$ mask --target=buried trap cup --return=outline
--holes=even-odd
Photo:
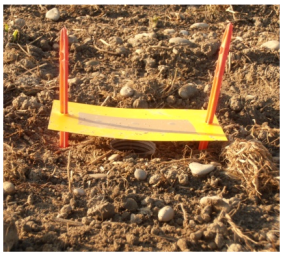
[[[53,130],[60,131],[60,148],[68,147],[68,132],[72,133],[112,138],[125,140],[146,141],[200,141],[199,148],[201,150],[206,149],[209,141],[228,141],[215,115],[226,61],[229,52],[229,48],[232,35],[232,25],[230,22],[226,28],[220,48],[214,79],[207,110],[183,109],[138,109],[118,108],[92,105],[70,102],[68,102],[68,39],[66,27],[61,30],[60,39],[60,100],[54,100],[50,117],[48,128]]]

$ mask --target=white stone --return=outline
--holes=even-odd
[[[115,161],[119,159],[120,157],[120,155],[118,154],[114,154],[109,157],[108,158],[109,161],[114,160]]]
[[[239,244],[235,243],[234,243],[230,244],[230,245],[227,250],[227,252],[239,252],[243,251],[243,247]]]
[[[163,208],[159,210],[158,215],[158,220],[163,222],[167,222],[173,219],[174,215],[174,211],[170,206],[167,206],[163,207]]]
[[[9,194],[13,194],[15,192],[15,188],[14,184],[13,184],[10,182],[7,181],[3,183],[3,187],[4,193]]]
[[[169,41],[169,44],[185,45],[189,45],[190,44],[191,46],[192,42],[187,39],[179,37],[173,37],[175,38],[171,38]]]
[[[189,27],[192,29],[195,28],[207,28],[209,25],[206,23],[195,23]]]
[[[180,34],[181,34],[185,36],[189,35],[189,32],[186,30],[180,30]]]
[[[273,41],[269,41],[262,44],[261,47],[270,49],[271,50],[279,50],[280,48],[280,42],[275,40],[271,40]]]
[[[83,189],[79,188],[75,188],[74,190],[73,188],[73,194],[77,196],[84,196],[85,195],[85,191]]]
[[[154,32],[152,33],[144,33],[135,35],[135,39],[142,39],[143,37],[147,37],[152,39],[157,37],[155,33]]]
[[[60,17],[60,13],[58,9],[56,8],[54,8],[50,10],[46,13],[46,18],[49,19],[54,20],[52,21],[57,21]]]
[[[167,35],[172,34],[174,34],[176,31],[173,29],[165,29],[163,33]]]
[[[127,86],[125,86],[121,88],[120,93],[123,97],[129,97],[133,96],[134,92],[134,91],[131,87]]]
[[[189,167],[191,171],[194,176],[198,176],[201,177],[206,175],[215,169],[215,166],[210,164],[202,164],[194,162],[193,162],[189,164]]]
[[[147,172],[142,169],[136,169],[134,173],[135,178],[138,180],[145,180],[147,176]]]

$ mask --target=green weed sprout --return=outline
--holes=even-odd
[[[8,33],[9,29],[9,28],[8,24],[5,24],[4,27],[4,31]]]
[[[13,40],[14,42],[19,39],[19,32],[17,28],[13,33],[12,36],[13,36]]]

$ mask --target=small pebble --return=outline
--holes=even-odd
[[[115,50],[116,53],[121,55],[125,55],[129,52],[128,51],[125,47],[121,46],[123,47],[117,47]]]
[[[143,215],[141,214],[131,214],[130,218],[130,222],[133,223],[137,223],[138,224],[142,223]]]
[[[86,44],[90,44],[92,41],[92,39],[91,38],[87,38],[83,41],[85,45]]]
[[[142,169],[136,169],[134,173],[135,178],[138,180],[145,180],[147,176],[147,172]]]
[[[64,205],[61,209],[58,215],[57,214],[57,218],[67,218],[68,216],[72,211],[72,207],[69,203],[68,205]]]
[[[165,29],[163,33],[167,35],[172,34],[174,34],[176,31],[173,29]]]
[[[181,174],[178,176],[178,180],[181,185],[187,185],[189,182],[189,176],[186,174]]]
[[[21,18],[17,18],[14,23],[14,25],[20,28],[22,28],[25,24],[25,20]]]
[[[227,250],[227,252],[242,252],[243,251],[243,247],[239,244],[235,243],[233,243],[230,245],[229,246]]]
[[[136,201],[132,198],[127,198],[125,202],[123,203],[123,207],[131,212],[133,212],[137,210],[138,209],[138,205]]]
[[[142,49],[136,49],[136,51],[134,51],[138,54],[140,54],[144,53],[144,50]]]
[[[50,10],[46,13],[46,18],[49,19],[54,20],[52,21],[57,21],[60,17],[60,13],[58,9],[56,8],[54,8]]]
[[[85,65],[86,67],[95,66],[99,64],[99,61],[94,60],[90,60],[86,62],[85,61]]]
[[[108,158],[109,161],[113,160],[114,161],[118,160],[120,157],[120,155],[118,154],[114,154],[109,157]]]
[[[76,196],[84,196],[85,195],[85,191],[83,189],[79,188],[75,188],[74,190],[73,188],[73,194]]]
[[[279,50],[280,48],[280,42],[275,40],[271,40],[273,41],[269,41],[262,44],[261,47],[270,49],[271,50]]]
[[[219,233],[216,233],[216,236],[214,242],[215,240],[215,243],[220,250],[225,244],[225,241],[223,235]]]
[[[13,184],[10,182],[7,181],[3,183],[3,189],[5,194],[13,194],[15,192],[15,188],[14,184]]]
[[[173,37],[175,38],[171,38],[169,41],[169,44],[186,45],[192,45],[193,43],[187,39],[180,37]]]
[[[179,96],[183,99],[186,99],[191,98],[195,96],[197,92],[198,91],[196,86],[194,84],[190,83],[189,84],[182,86],[178,91]]]
[[[178,238],[177,245],[180,249],[182,251],[186,251],[184,250],[188,249],[187,242],[185,238],[180,238],[179,240]]]
[[[185,36],[189,35],[189,32],[186,30],[181,30],[180,33],[181,34]]]
[[[123,44],[123,39],[119,37],[117,37],[113,36],[115,37],[110,37],[109,40],[109,44]]]
[[[69,35],[68,37],[68,41],[69,45],[73,44],[74,43],[78,43],[78,40],[76,36],[74,35]]]
[[[149,180],[149,184],[153,185],[158,183],[161,179],[161,176],[158,174],[154,174],[156,175],[151,176]]]
[[[207,28],[209,25],[206,23],[195,23],[189,27],[192,29],[197,28]]]
[[[125,86],[121,88],[120,93],[123,97],[132,97],[134,95],[134,91],[131,87]]]
[[[167,222],[173,219],[174,215],[174,211],[171,206],[167,206],[163,207],[163,208],[159,210],[158,215],[158,220],[163,222]]]
[[[135,108],[146,109],[148,108],[148,104],[146,100],[142,98],[140,98],[136,99],[133,103],[133,107]]]
[[[171,105],[176,103],[176,97],[173,95],[171,95],[167,97],[166,102]]]
[[[202,177],[206,175],[215,169],[215,166],[210,164],[202,164],[195,162],[193,162],[189,164],[189,167],[193,175],[193,176]]]
[[[59,47],[59,43],[56,42],[52,44],[54,45],[52,46],[54,50],[58,50],[60,46]]]

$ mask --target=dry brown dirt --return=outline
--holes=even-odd
[[[279,40],[279,5],[236,5],[228,11],[229,6],[197,5],[161,5],[143,6],[137,5],[71,6],[57,5],[61,18],[57,21],[46,20],[45,13],[56,6],[7,5],[4,8],[4,24],[8,24],[8,31],[4,31],[4,155],[3,168],[4,180],[13,183],[16,189],[13,194],[4,194],[4,249],[15,251],[228,251],[233,250],[254,251],[280,251],[280,226],[279,165],[279,79],[280,71],[279,58],[280,50],[270,50],[259,46],[270,40]],[[157,142],[155,155],[143,157],[131,152],[117,152],[108,147],[112,139],[70,134],[70,147],[61,150],[58,145],[58,132],[47,129],[53,99],[58,99],[59,54],[55,44],[59,42],[59,31],[65,26],[70,34],[76,37],[70,44],[69,77],[69,100],[75,102],[116,107],[129,107],[206,109],[216,64],[219,44],[228,21],[234,24],[233,36],[217,110],[217,117],[229,139],[228,143],[210,143],[208,150],[200,151],[196,142]],[[217,168],[203,178],[193,176],[188,166],[190,162],[208,163],[215,162]],[[178,96],[178,88],[190,82],[197,86],[197,95],[189,100],[184,100]],[[173,219],[168,222],[158,222],[158,211],[167,204],[175,211]],[[195,44],[172,47],[169,43],[170,37],[185,37]],[[134,96],[126,99],[120,96],[119,90],[126,84],[130,84],[135,91]],[[18,38],[13,38],[13,33],[17,28],[10,24],[18,18],[25,19],[25,25],[19,29]],[[155,32],[154,38],[144,38],[135,44],[128,40],[138,34]],[[144,169],[147,173],[146,181],[138,181],[134,176],[135,169]],[[218,196],[221,200],[203,205],[199,201],[205,196]],[[189,27],[196,22],[208,23],[208,28],[194,29]],[[150,184],[149,179],[155,174],[161,175],[158,183]],[[76,187],[85,190],[85,195],[79,196],[72,192]],[[175,34],[164,35],[164,29],[175,29]],[[233,150],[225,154],[225,146],[234,144]],[[180,30],[186,30],[189,35],[180,35]],[[119,158],[109,159],[112,154],[119,154]],[[256,185],[257,179],[259,192],[252,190]],[[68,180],[67,168],[72,177]],[[255,171],[248,174],[243,171]]]

